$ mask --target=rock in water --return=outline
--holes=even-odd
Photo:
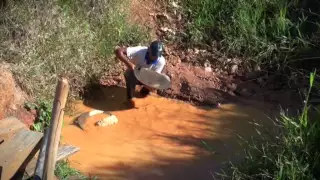
[[[116,124],[118,121],[117,117],[114,115],[110,115],[112,116],[109,116],[100,121],[99,121],[94,125],[98,126],[102,126],[102,127],[110,125]]]

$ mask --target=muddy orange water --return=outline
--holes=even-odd
[[[87,175],[97,176],[101,179],[133,180],[174,179],[189,179],[200,180],[211,179],[214,174],[230,160],[237,160],[237,153],[242,152],[243,148],[238,143],[238,134],[246,138],[254,134],[256,127],[253,122],[267,124],[271,121],[261,112],[255,109],[241,105],[226,104],[216,108],[208,108],[196,107],[189,104],[152,95],[143,99],[135,99],[136,108],[128,109],[122,104],[125,100],[125,90],[118,88],[106,88],[102,94],[97,95],[95,99],[84,103],[80,101],[73,103],[73,112],[66,114],[62,134],[64,143],[80,147],[80,151],[68,158],[72,167]],[[81,114],[94,108],[111,111],[119,120],[117,124],[104,127],[96,127],[94,123],[107,115],[99,115],[89,118],[87,124],[87,129],[84,131],[71,123]]]

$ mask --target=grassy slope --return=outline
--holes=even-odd
[[[117,71],[112,54],[115,46],[123,44],[136,44],[141,43],[148,38],[148,34],[144,28],[129,23],[127,19],[127,13],[123,7],[124,4],[129,4],[129,0],[119,1],[115,0],[89,1],[82,0],[78,1],[74,0],[37,1],[33,0],[29,1],[24,0],[20,1],[9,1],[7,7],[0,11],[0,60],[12,63],[13,71],[21,85],[34,97],[45,99],[52,99],[56,84],[57,76],[62,75],[68,76],[74,90],[77,86],[81,88],[88,81],[103,72],[113,71]]]
[[[316,13],[320,10],[316,8],[320,3],[314,0],[303,1],[291,0],[263,0],[259,1],[255,0],[201,0],[197,1],[189,0],[183,0],[181,3],[185,10],[185,14],[189,20],[187,27],[188,39],[191,44],[204,43],[209,43],[213,40],[220,40],[223,46],[224,51],[232,54],[244,56],[254,61],[259,64],[263,63],[269,65],[279,64],[281,65],[293,55],[303,48],[310,46],[315,46],[311,43],[314,38],[314,33],[318,32],[320,16]]]
[[[245,160],[240,164],[232,165],[231,173],[222,174],[219,179],[254,180],[260,179],[295,180],[307,180],[320,179],[320,144],[319,140],[320,136],[320,123],[319,119],[320,115],[318,110],[316,111],[307,103],[302,110],[300,115],[296,117],[290,117],[283,113],[277,123],[282,130],[282,133],[271,140],[266,140],[262,142],[254,141],[246,142],[250,144],[250,148],[246,152]],[[310,79],[310,91],[314,81],[314,74],[311,74]],[[311,111],[315,112],[313,116],[309,116]],[[308,103],[308,95],[306,101]]]

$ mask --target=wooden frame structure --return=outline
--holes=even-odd
[[[13,117],[8,118],[0,121],[0,180],[15,179],[29,179],[31,176],[33,179],[46,180],[51,180],[55,179],[54,173],[56,162],[65,158],[79,151],[79,148],[73,146],[65,145],[59,147],[61,132],[63,122],[64,110],[68,95],[69,87],[68,81],[64,78],[59,78],[58,84],[56,88],[55,96],[50,124],[48,128],[46,129],[44,134],[39,132],[29,131],[21,121]]]

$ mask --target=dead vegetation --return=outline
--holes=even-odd
[[[128,23],[128,12],[124,10],[122,5],[128,3],[128,1],[95,1],[91,3],[89,1],[59,0],[45,2],[33,1],[11,1],[1,10],[0,17],[0,60],[9,63],[16,78],[26,92],[32,96],[42,99],[52,99],[57,77],[62,75],[66,76],[70,80],[72,88],[71,96],[77,96],[78,91],[87,83],[105,72],[119,71],[119,67],[113,57],[113,48],[117,45],[143,43],[148,37],[147,29],[140,26]]]

